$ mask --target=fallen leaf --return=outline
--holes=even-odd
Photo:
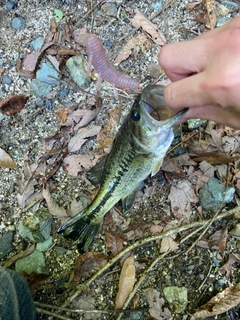
[[[171,209],[175,217],[176,218],[181,221],[188,222],[189,222],[190,218],[191,208],[191,203],[197,203],[198,199],[194,192],[193,188],[190,182],[186,180],[181,180],[183,181],[179,181],[177,185],[171,187],[170,192],[168,198],[170,200],[171,204]]]
[[[118,55],[114,62],[114,65],[118,65],[120,63],[125,60],[133,53],[135,59],[137,59],[138,54],[140,50],[143,52],[144,52],[150,48],[151,47],[151,43],[148,39],[145,34],[142,33],[137,36],[129,40],[128,41],[124,47],[122,49]]]
[[[38,184],[36,180],[33,177],[32,171],[28,165],[26,165],[23,172],[19,171],[20,178],[17,183],[17,190],[18,188],[17,199],[18,203],[21,208],[24,209],[27,201],[30,197],[35,191],[34,186]]]
[[[9,154],[5,152],[1,147],[0,149],[0,167],[9,168],[17,168],[17,165],[16,164],[12,159]]]
[[[202,153],[195,156],[191,156],[191,158],[193,161],[200,162],[205,161],[213,165],[221,164],[225,164],[230,162],[234,162],[239,158],[231,156],[229,153],[223,153],[205,152],[207,153]]]
[[[221,229],[217,231],[210,237],[208,241],[209,245],[209,248],[213,248],[214,249],[218,248],[223,252],[224,252],[228,235],[228,230],[226,227],[225,229]]]
[[[80,128],[77,133],[71,139],[68,144],[68,151],[70,152],[74,152],[78,151],[87,140],[86,138],[88,138],[96,135],[100,132],[101,126],[93,125],[89,127]]]
[[[167,319],[171,317],[171,313],[169,309],[163,307],[165,303],[165,301],[163,297],[162,299],[160,292],[153,288],[143,289],[144,294],[146,297],[148,301],[149,305],[149,312],[152,318],[159,320],[163,320]]]
[[[28,99],[28,97],[23,95],[13,95],[8,98],[1,101],[0,102],[0,108],[3,114],[9,115],[13,115],[20,112],[24,107]]]
[[[115,303],[115,309],[121,309],[123,306],[127,298],[132,291],[134,286],[135,280],[135,270],[134,261],[133,257],[130,256],[124,261],[120,275],[119,282],[119,287]]]
[[[28,284],[29,287],[31,291],[34,291],[42,289],[47,287],[48,288],[53,286],[53,284],[48,282],[47,284],[46,280],[50,277],[48,275],[44,274],[39,274],[35,273],[29,274],[24,271],[23,270],[20,274],[27,280]]]
[[[20,259],[29,255],[35,250],[35,243],[33,244],[25,250],[20,252],[14,256],[13,255],[10,259],[5,262],[3,266],[6,268],[9,268],[13,263],[19,259]]]
[[[71,278],[70,282],[75,282],[79,283],[82,279],[84,277],[88,277],[99,269],[108,261],[108,257],[104,254],[100,252],[88,252],[81,255],[77,258]]]
[[[230,254],[227,261],[220,269],[222,271],[226,273],[226,277],[230,277],[232,271],[232,267],[234,263],[238,261],[239,263],[240,261],[240,254],[236,253],[237,254]]]
[[[116,256],[123,248],[124,238],[119,235],[115,232],[104,231],[105,237],[105,239],[107,247],[108,248],[107,251],[109,251],[112,253],[111,256]]]
[[[56,33],[58,30],[58,25],[55,19],[51,19],[50,22],[50,30],[54,33]]]
[[[98,140],[99,147],[107,153],[109,153],[115,136],[116,134],[116,128],[118,127],[120,115],[120,110],[119,108],[115,108],[115,109],[108,111],[109,116],[109,120],[107,125],[103,127],[99,133],[97,138]]]
[[[169,237],[163,237],[162,242],[161,240],[160,253],[170,252],[174,251],[178,249],[178,243],[175,242],[172,237],[168,236]]]
[[[178,172],[180,167],[184,165],[185,166],[190,165],[194,166],[198,164],[190,158],[189,154],[185,153],[176,157],[174,157],[170,159],[164,160],[164,161],[161,167],[161,170],[171,172]]]
[[[214,172],[216,171],[216,167],[212,166],[212,165],[205,161],[204,161],[200,163],[199,166],[199,167],[204,174],[204,176],[211,178],[215,177],[214,176]]]
[[[192,315],[196,318],[202,318],[206,319],[208,317],[215,316],[224,313],[233,308],[237,306],[240,302],[240,283],[238,283],[238,284],[231,288],[227,288],[223,291],[219,293],[215,296],[208,302],[200,308],[202,310],[197,311]]]
[[[136,10],[135,11],[135,15],[133,18],[129,19],[133,26],[138,29],[141,27],[142,27],[142,29],[150,35],[152,40],[158,45],[163,45],[166,43],[166,39],[164,35],[159,31],[157,25],[155,25],[148,20],[147,18],[142,15],[140,11]]]
[[[74,129],[77,130],[81,127],[82,127],[86,125],[92,121],[97,115],[100,109],[96,108],[92,110],[86,109],[79,109],[75,111],[70,111],[69,109],[67,121],[65,123],[66,126],[74,126]]]
[[[63,108],[65,109],[60,109],[56,111],[56,113],[59,118],[61,122],[61,124],[64,124],[66,121],[68,117],[69,108]]]
[[[83,168],[88,169],[89,169],[95,165],[100,157],[102,157],[100,155],[88,154],[80,154],[76,155],[70,155],[64,158],[63,163],[63,167],[67,174],[76,177],[78,176],[78,173],[83,171]]]
[[[46,42],[39,51],[35,52],[31,52],[31,53],[26,55],[23,60],[22,62],[22,66],[24,71],[32,73],[36,68],[37,63],[40,56],[43,52],[53,44],[53,42]]]
[[[45,185],[43,189],[43,196],[47,203],[48,208],[50,215],[51,213],[54,217],[62,220],[62,222],[66,221],[69,218],[67,214],[67,210],[62,207],[59,206],[54,198],[53,198],[48,185]]]

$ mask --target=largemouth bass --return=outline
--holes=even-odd
[[[150,174],[154,175],[159,170],[165,155],[174,137],[172,126],[181,118],[188,109],[185,109],[174,115],[170,111],[170,109],[166,106],[163,98],[164,86],[158,85],[148,85],[143,91],[135,100],[131,110],[125,119],[117,134],[112,146],[111,150],[104,161],[96,166],[96,171],[102,172],[101,186],[98,193],[93,202],[72,218],[65,223],[57,232],[77,242],[77,246],[80,253],[87,251],[94,237],[98,232],[101,226],[104,216],[121,198],[125,208],[129,208],[133,201],[133,196],[141,183]],[[103,168],[101,171],[101,164]]]

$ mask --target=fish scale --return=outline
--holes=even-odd
[[[133,196],[141,183],[150,174],[154,175],[159,169],[163,159],[174,137],[172,126],[181,119],[187,109],[182,110],[177,115],[169,115],[169,108],[165,105],[163,97],[164,91],[164,87],[160,85],[148,85],[143,91],[135,100],[132,108],[119,130],[114,140],[112,148],[105,161],[102,170],[101,186],[93,202],[58,229],[58,233],[62,234],[67,238],[76,241],[80,253],[87,251],[97,233],[101,227],[104,215],[120,200],[125,204],[127,208],[131,205]],[[158,116],[162,120],[156,120],[150,113],[157,112]]]

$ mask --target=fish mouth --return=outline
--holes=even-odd
[[[166,104],[164,98],[164,86],[160,85],[149,85],[144,88],[141,97],[141,101],[142,111],[144,112],[145,116],[151,123],[151,125],[158,126],[170,127],[179,122],[182,117],[188,110],[188,108],[184,108],[184,109],[179,111],[178,113],[174,114],[171,110]]]

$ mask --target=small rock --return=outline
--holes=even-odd
[[[169,286],[171,287],[167,287],[163,288],[163,290],[165,297],[170,304],[172,305],[173,309],[176,313],[180,313],[180,312],[184,311],[188,303],[188,299],[187,295],[188,293],[186,288],[185,287]]]
[[[37,243],[36,248],[39,251],[43,252],[50,248],[53,244],[53,240],[51,236],[48,239],[43,242]]]
[[[66,65],[68,71],[71,77],[76,84],[81,87],[88,87],[90,84],[90,78],[87,74],[85,68],[85,62],[83,57],[81,56],[75,56],[68,59]]]
[[[225,1],[222,1],[222,5],[230,7],[231,9],[235,9],[239,7],[239,4],[235,2],[227,0],[223,0]]]
[[[116,4],[112,3],[106,3],[102,5],[101,10],[107,15],[116,17],[117,15],[117,8]]]
[[[108,40],[104,40],[104,44],[107,48],[108,47],[112,48],[113,45],[112,42],[111,42]]]
[[[55,248],[54,248],[57,254],[63,254],[67,252],[67,249],[63,248],[64,247],[59,247],[55,246]]]
[[[213,178],[209,180],[209,181],[199,192],[199,201],[204,210],[215,212],[219,209],[222,203],[226,204],[232,201],[235,191],[236,190],[232,187],[228,187],[226,188],[221,182],[221,181],[215,178]]]
[[[2,78],[2,82],[5,84],[10,85],[12,83],[12,79],[7,75],[3,75]]]
[[[39,96],[44,96],[48,94],[48,93],[52,91],[52,86],[37,79],[33,79],[31,82],[30,88],[33,93]]]
[[[218,13],[222,16],[224,16],[228,15],[229,11],[229,9],[225,6],[221,4],[218,4],[217,9]]]
[[[46,109],[50,111],[53,109],[52,104],[50,100],[46,99],[45,105],[46,103]]]
[[[14,9],[17,8],[17,3],[13,1],[7,1],[6,4],[7,8],[9,11]]]
[[[27,272],[29,274],[35,273],[40,274],[45,274],[46,272],[45,261],[44,254],[41,252],[35,249],[35,250],[33,253],[26,257],[17,260],[15,266],[15,270],[20,273],[23,271]]]
[[[18,229],[19,234],[24,238],[28,238],[33,241],[38,242],[42,242],[49,238],[50,236],[52,222],[53,218],[52,217],[49,213],[45,212],[40,212],[26,218],[21,222],[20,223]]]
[[[15,30],[19,30],[25,26],[26,22],[26,20],[20,17],[17,17],[13,18],[12,22],[12,26]]]
[[[207,121],[208,120],[196,119],[190,119],[187,121],[188,127],[189,130],[193,130],[200,127],[202,125],[206,123]]]
[[[39,51],[42,47],[44,43],[44,38],[40,37],[38,37],[38,38],[32,41],[31,42],[32,47],[35,52]]]
[[[162,1],[160,1],[158,2],[152,3],[151,6],[153,10],[159,11],[162,7]]]
[[[35,101],[37,106],[43,106],[44,102],[42,98],[36,98],[36,100]]]
[[[12,232],[6,232],[0,239],[0,260],[15,248],[12,246],[13,234]]]
[[[62,98],[66,97],[68,95],[69,91],[68,89],[62,89],[59,93],[59,97]]]
[[[55,79],[53,78],[59,78],[59,73],[51,64],[47,63],[42,63],[41,67],[40,68],[37,72],[36,75],[36,79],[37,79],[45,83],[52,85],[57,85],[58,81]]]
[[[216,26],[219,27],[223,25],[229,21],[230,20],[226,17],[219,17],[217,20]]]

